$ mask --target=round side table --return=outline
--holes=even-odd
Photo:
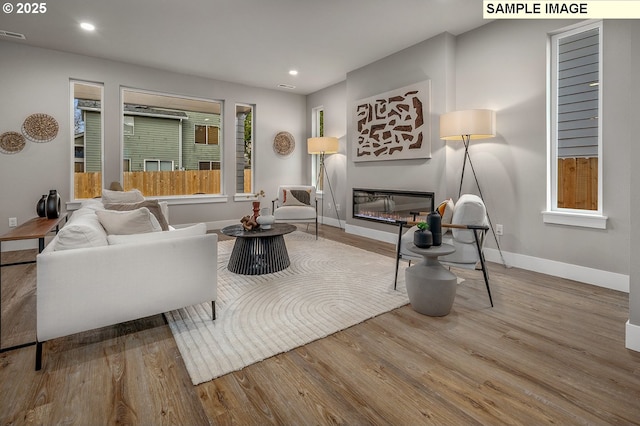
[[[449,244],[443,244],[439,246],[433,246],[427,249],[419,248],[412,244],[409,250],[424,257],[423,262],[410,267],[405,271],[406,281],[406,287],[411,306],[416,312],[431,316],[445,316],[449,314],[455,298],[457,285],[457,276],[441,265],[437,258],[455,252],[455,248]]]

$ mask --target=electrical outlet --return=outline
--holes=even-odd
[[[17,227],[17,219],[16,217],[13,217],[9,218],[9,227]]]
[[[341,211],[341,209],[340,204],[336,204],[336,209],[337,211]]]
[[[502,236],[504,231],[503,229],[503,225],[501,224],[496,224],[495,230],[496,234]]]

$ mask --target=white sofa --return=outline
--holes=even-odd
[[[98,212],[104,210],[103,204],[96,200],[90,200],[72,214],[68,222],[37,258],[37,330],[36,371],[41,367],[43,342],[63,336],[153,315],[204,302],[211,302],[213,320],[215,317],[215,303],[217,292],[217,234],[206,234],[206,226],[202,224],[182,229],[131,235],[108,235],[98,218]]]

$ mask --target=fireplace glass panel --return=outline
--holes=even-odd
[[[369,189],[353,188],[353,217],[355,218],[387,223],[392,223],[399,220],[406,221],[416,220],[421,221],[426,221],[426,215],[430,212],[434,210],[434,192],[426,192],[391,190]]]

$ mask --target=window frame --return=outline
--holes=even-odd
[[[120,122],[122,127],[124,124],[125,108],[126,91],[133,94],[152,95],[169,97],[177,100],[212,102],[219,104],[220,112],[219,138],[218,146],[220,150],[219,156],[221,160],[220,193],[205,193],[189,194],[151,195],[147,198],[154,199],[160,199],[168,202],[169,205],[184,205],[197,204],[224,203],[228,202],[229,198],[225,191],[225,185],[224,170],[225,164],[224,159],[225,155],[224,138],[225,101],[221,99],[205,98],[189,95],[185,95],[162,91],[143,89],[130,86],[120,85]],[[119,134],[120,142],[120,176],[124,181],[124,165],[122,159],[127,158],[124,154],[125,139],[124,130]],[[173,166],[175,170],[176,164],[175,160]],[[222,143],[220,143],[220,138],[222,138]]]
[[[74,206],[87,198],[79,198],[76,193],[75,178],[76,171],[75,168],[76,164],[81,162],[83,171],[77,173],[83,173],[87,172],[87,162],[86,160],[87,152],[86,128],[83,137],[83,143],[82,148],[83,152],[82,161],[76,156],[75,131],[75,112],[76,108],[75,101],[76,97],[75,88],[75,84],[89,86],[99,89],[100,121],[100,169],[101,177],[100,188],[104,188],[105,149],[104,138],[105,131],[104,118],[104,83],[102,82],[73,79],[69,79],[70,107],[71,112],[70,117],[71,141],[70,152],[72,170],[70,174],[70,189],[71,199],[68,203],[68,208],[73,208]],[[82,121],[86,123],[86,111],[81,111],[82,117]],[[95,194],[96,196],[101,194]]]
[[[235,189],[234,201],[250,201],[259,199],[254,195],[257,192],[255,184],[256,168],[256,150],[257,146],[256,141],[256,104],[237,102],[234,107],[235,125],[236,133],[234,141],[234,146],[236,151],[236,155],[239,151],[238,142],[238,125],[239,127],[238,116],[239,110],[248,108],[251,115],[251,153],[249,161],[251,173],[250,188],[250,192],[238,191],[238,183],[234,182],[234,191]],[[238,158],[236,157],[236,163],[234,167],[237,180],[238,166]],[[245,151],[243,146],[243,153]]]
[[[324,106],[320,105],[312,109],[312,128],[311,133],[312,137],[320,137],[324,136]],[[315,187],[318,198],[322,198],[323,190],[323,181],[318,183],[318,178],[320,175],[320,162],[319,164],[320,154],[310,154],[311,160],[311,184]]]
[[[547,94],[547,201],[546,210],[542,212],[544,223],[594,228],[606,229],[607,218],[604,214],[603,191],[603,143],[602,134],[603,112],[602,108],[603,102],[603,21],[593,21],[564,28],[548,35],[548,54],[547,73],[548,77]],[[598,73],[598,166],[598,193],[597,210],[592,210],[558,207],[558,139],[557,135],[558,123],[558,80],[557,76],[558,62],[558,40],[587,31],[598,29],[599,44]]]

